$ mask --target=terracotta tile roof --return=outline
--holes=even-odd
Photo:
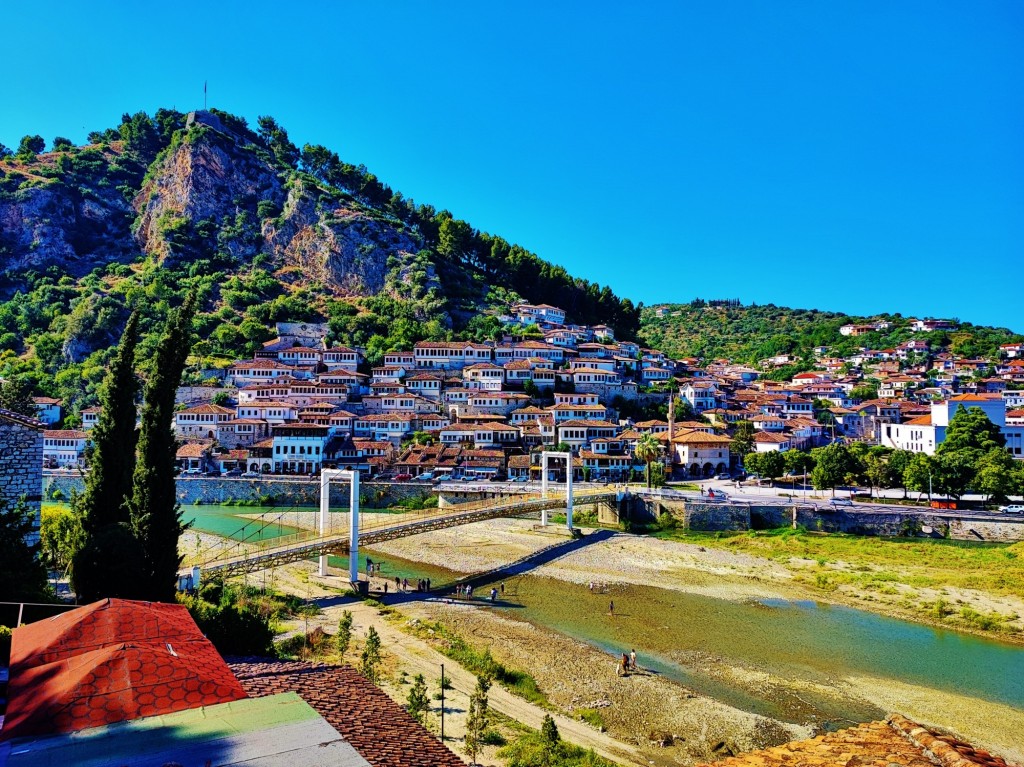
[[[45,429],[45,424],[35,419],[4,409],[0,409],[0,420],[4,420],[41,431]]]
[[[296,692],[325,719],[374,767],[464,767],[462,760],[416,723],[408,713],[380,690],[351,668],[289,661],[231,659],[229,666],[250,696],[257,697],[292,691]]]
[[[796,765],[803,767],[830,767],[834,765],[857,765],[877,767],[896,765],[903,767],[976,767],[1009,767],[1003,759],[959,741],[951,736],[939,735],[895,713],[886,720],[867,723],[801,741],[796,741],[770,748],[746,753],[698,766],[705,767],[776,767]]]
[[[753,440],[758,443],[768,443],[781,444],[785,442],[789,442],[789,437],[780,434],[765,432],[762,431],[754,433]]]
[[[246,698],[246,694],[209,641],[205,639],[184,606],[106,599],[15,630],[12,637],[11,674],[8,695],[10,702],[0,739],[80,730],[106,724]]]

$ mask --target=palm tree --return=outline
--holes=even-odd
[[[646,466],[646,479],[648,490],[651,486],[651,477],[650,468],[651,464],[658,456],[660,452],[661,446],[656,437],[651,433],[645,433],[638,439],[634,449],[634,454],[637,459],[644,462]]]

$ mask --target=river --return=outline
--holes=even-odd
[[[740,709],[792,722],[814,718],[831,728],[879,718],[886,712],[848,691],[843,682],[849,678],[874,678],[1007,705],[1024,711],[1024,648],[892,618],[857,609],[818,602],[755,598],[734,601],[669,589],[623,584],[601,585],[595,588],[525,573],[504,580],[505,592],[492,609],[561,633],[615,655],[636,648],[640,665]],[[237,538],[256,534],[271,537],[296,531],[285,523],[288,511],[226,506],[186,506],[185,515],[198,530]],[[360,571],[365,569],[365,555],[384,562],[383,575],[392,578],[430,578],[438,591],[465,577],[459,573],[366,549],[361,554]],[[474,580],[475,593],[482,597],[503,581]],[[268,512],[259,525],[238,515]],[[347,568],[345,557],[330,557],[332,567]],[[615,601],[614,615],[609,615],[609,603]]]

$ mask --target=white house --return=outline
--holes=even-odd
[[[62,411],[62,400],[48,397],[34,397],[33,399],[37,412],[37,419],[47,425],[51,426],[60,422]]]
[[[322,466],[325,454],[325,450],[331,431],[330,427],[311,424],[283,424],[272,427],[272,464],[274,473],[301,474],[309,474],[318,472]]]
[[[43,434],[43,463],[45,467],[53,468],[60,467],[83,467],[85,463],[85,451],[90,438],[85,430],[45,430]]]
[[[181,438],[202,438],[215,439],[218,427],[223,422],[234,420],[236,416],[235,410],[211,403],[203,403],[175,413],[173,426],[175,435]]]

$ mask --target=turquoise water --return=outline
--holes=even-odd
[[[254,541],[266,540],[299,532],[299,528],[288,524],[288,510],[263,507],[252,507],[213,505],[183,505],[181,508],[184,520],[192,523],[193,529],[237,540]],[[244,514],[259,514],[263,517],[257,520],[245,518]]]

